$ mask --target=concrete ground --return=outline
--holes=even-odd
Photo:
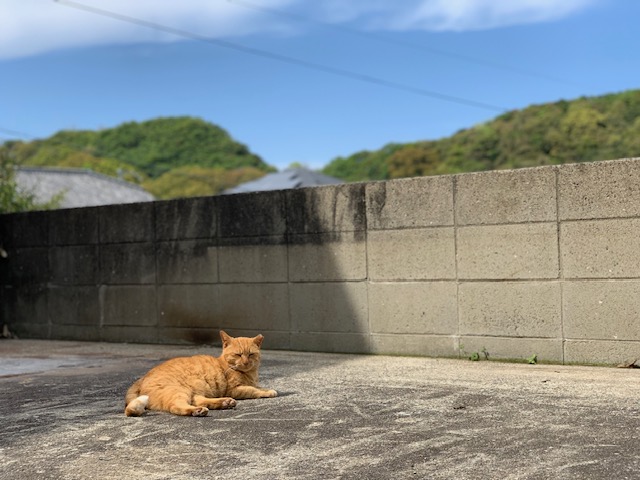
[[[512,364],[455,360],[264,351],[261,375],[263,386],[277,389],[281,395],[274,399],[240,401],[235,410],[212,411],[207,418],[182,417],[152,412],[139,419],[123,416],[123,395],[131,382],[161,360],[174,356],[220,352],[216,348],[18,340],[0,340],[0,479],[276,479],[398,478],[487,479],[609,479],[640,478],[639,438],[640,434],[640,371],[636,369]]]

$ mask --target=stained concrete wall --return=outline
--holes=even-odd
[[[2,322],[20,336],[37,338],[172,343],[215,343],[219,327],[236,334],[265,333],[268,348],[461,357],[484,350],[493,358],[524,358],[536,354],[540,360],[561,363],[617,363],[640,356],[640,158],[617,161],[342,185],[318,188],[0,216],[0,240],[9,257],[0,260],[0,293]]]

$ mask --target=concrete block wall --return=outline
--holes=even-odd
[[[615,161],[410,179],[294,190],[0,216],[0,243],[9,255],[0,261],[1,322],[23,337],[138,342],[187,343],[215,343],[220,327],[236,334],[265,333],[268,348],[456,357],[484,351],[492,358],[525,358],[536,354],[541,361],[564,363],[620,363],[640,356],[640,158]]]

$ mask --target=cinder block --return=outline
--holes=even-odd
[[[640,277],[640,223],[640,219],[618,219],[608,220],[567,222],[561,224],[561,247],[564,278],[619,278]]]
[[[305,281],[356,280],[364,280],[367,276],[366,253],[366,245],[363,234],[359,232],[344,232],[346,233],[324,234],[294,235],[290,236],[289,255],[288,259],[289,279],[294,282]]]
[[[370,353],[370,340],[368,335],[355,333],[321,333],[293,332],[291,335],[291,349],[297,351],[331,352],[332,353]]]
[[[419,280],[452,279],[456,278],[455,265],[455,242],[454,229],[450,227],[378,231],[369,231],[367,237],[369,277],[373,280]]]
[[[222,244],[219,248],[219,261],[220,281],[224,283],[236,283],[287,282],[287,247],[284,235],[275,237],[255,237],[223,239]]]
[[[49,229],[50,243],[53,245],[65,246],[63,245],[93,245],[99,242],[99,208],[78,208],[76,209],[69,209],[55,210],[48,212],[49,222]]]
[[[19,338],[26,339],[54,339],[56,338],[51,336],[51,325],[38,323],[20,323],[16,324],[9,324],[10,332]]]
[[[52,325],[51,328],[50,338],[56,340],[79,341],[84,341],[88,342],[95,341],[99,341],[102,339],[101,330],[98,325],[64,325]],[[118,340],[121,341],[128,341],[126,340]]]
[[[367,224],[369,230],[445,226],[453,225],[454,220],[453,209],[453,176],[431,176],[371,183],[366,185],[367,211]]]
[[[11,286],[15,284],[14,275],[14,267],[13,262],[6,258],[0,257],[0,286]]]
[[[640,358],[640,342],[630,341],[584,340],[566,340],[565,345],[565,363],[571,364],[612,365],[618,365],[627,362],[633,362]],[[616,370],[611,373],[619,372],[622,370]]]
[[[110,286],[101,288],[101,299],[102,307],[103,325],[114,326],[153,326],[157,325],[156,299],[156,291],[154,286]]]
[[[126,204],[105,206],[98,209],[99,217],[100,239],[101,243],[142,242],[152,242],[155,237],[155,219],[153,202],[146,203]]]
[[[505,337],[543,337],[558,338],[562,337],[561,314],[561,288],[559,282],[537,283],[533,282],[507,283],[500,282],[480,283],[461,283],[458,294],[460,323],[460,333],[464,335],[479,335]]]
[[[457,286],[455,282],[441,282],[403,283],[370,283],[369,288],[369,313],[372,333],[453,334],[457,334],[457,300],[456,296]]]
[[[99,250],[100,256],[100,275],[103,284],[154,284],[156,280],[156,254],[155,245],[151,243],[128,243],[122,244],[101,245]]]
[[[194,239],[213,239],[217,237],[218,229],[218,202],[217,197],[203,197],[201,198],[189,198],[158,202],[154,202],[156,219],[156,239],[161,240]]]
[[[0,237],[1,241],[0,245],[7,251],[11,249],[29,247],[45,246],[49,245],[49,212],[41,211],[37,212],[29,212],[0,215]]]
[[[469,225],[557,221],[556,202],[556,174],[554,169],[548,167],[502,171],[497,171],[463,174],[457,176],[456,197],[456,221],[458,225]]]
[[[5,324],[9,325],[9,298],[13,289],[6,287],[0,286],[0,328]]]
[[[84,246],[74,246],[54,247],[50,249],[51,280],[54,285],[94,285],[98,284],[98,272],[99,264],[98,247],[95,245],[86,245]]]
[[[48,311],[48,293],[46,285],[30,284],[12,288],[8,288],[4,290],[3,302],[5,302],[2,309],[5,316],[5,320],[10,326],[14,326],[18,324],[49,324]]]
[[[223,238],[232,237],[267,236],[282,235],[286,233],[285,196],[282,191],[261,192],[244,194],[225,195],[218,197],[220,217],[219,235]]]
[[[391,355],[409,355],[435,357],[459,357],[458,339],[454,336],[415,335],[400,334],[402,335],[386,334],[373,334],[370,339],[371,343],[371,349],[370,353],[374,354]]]
[[[289,304],[289,294],[287,284],[268,283],[270,284],[234,284],[220,285],[219,315],[220,325],[223,329],[238,330],[249,330],[259,332],[263,330],[271,330],[288,331],[290,327],[288,304]]]
[[[219,330],[213,328],[177,327],[159,327],[157,337],[159,343],[172,344],[180,344],[211,345],[219,343]],[[212,351],[211,355],[217,356],[220,353]]]
[[[49,259],[49,249],[46,247],[34,247],[32,248],[8,249],[6,258],[0,258],[0,284],[17,286],[31,284],[46,284],[50,281],[51,273]]]
[[[617,340],[631,340],[640,341],[640,281],[620,281],[608,282],[565,282],[563,289],[564,308],[563,306],[564,332],[567,339]]]
[[[556,339],[520,338],[510,337],[466,336],[460,337],[460,354],[462,358],[470,357],[473,353],[478,353],[483,360],[485,351],[488,355],[490,359],[514,360],[516,359],[525,360],[536,354],[538,362],[563,363],[563,356],[562,339]]]
[[[286,191],[287,213],[287,229],[289,233],[299,234],[306,233],[341,232],[350,231],[360,231],[366,229],[365,198],[365,184],[340,184],[313,188],[293,189]]]
[[[293,332],[327,332],[358,333],[369,334],[368,319],[367,286],[365,282],[346,282],[344,283],[303,283],[290,285],[290,293],[292,328]]]
[[[157,244],[157,272],[158,284],[209,283],[216,283],[218,279],[218,256],[216,242],[211,240],[190,240],[187,241],[161,242]]]
[[[100,314],[99,291],[97,286],[86,286],[84,287],[72,287],[50,288],[48,292],[48,300],[49,316],[53,325],[76,325],[93,326],[98,327],[100,324]]]
[[[277,331],[260,330],[260,333],[264,333],[265,338],[261,348],[264,350],[291,350],[291,332],[289,331],[283,332]],[[271,361],[268,353],[263,353],[262,362],[263,364],[268,365]],[[253,331],[243,333],[239,332],[247,337],[253,335]]]
[[[220,318],[220,302],[218,285],[168,285],[158,287],[158,324],[163,327],[185,327],[218,329],[221,325]]]
[[[556,223],[528,224],[460,227],[457,231],[458,276],[464,279],[521,279],[558,278],[559,274],[557,227]]]
[[[558,167],[559,175],[559,220],[605,218],[618,217],[630,217],[640,215],[640,159],[625,159],[612,161],[574,164]]]
[[[133,326],[103,326],[100,330],[100,341],[108,342],[127,343],[155,344],[158,343],[158,329],[155,327]]]

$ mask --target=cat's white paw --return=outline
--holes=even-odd
[[[144,414],[149,401],[149,397],[147,395],[143,395],[138,397],[133,400],[126,406],[125,411],[125,416],[140,416]]]
[[[265,391],[265,397],[268,398],[272,398],[277,396],[278,394],[279,393],[275,390],[271,389]]]

